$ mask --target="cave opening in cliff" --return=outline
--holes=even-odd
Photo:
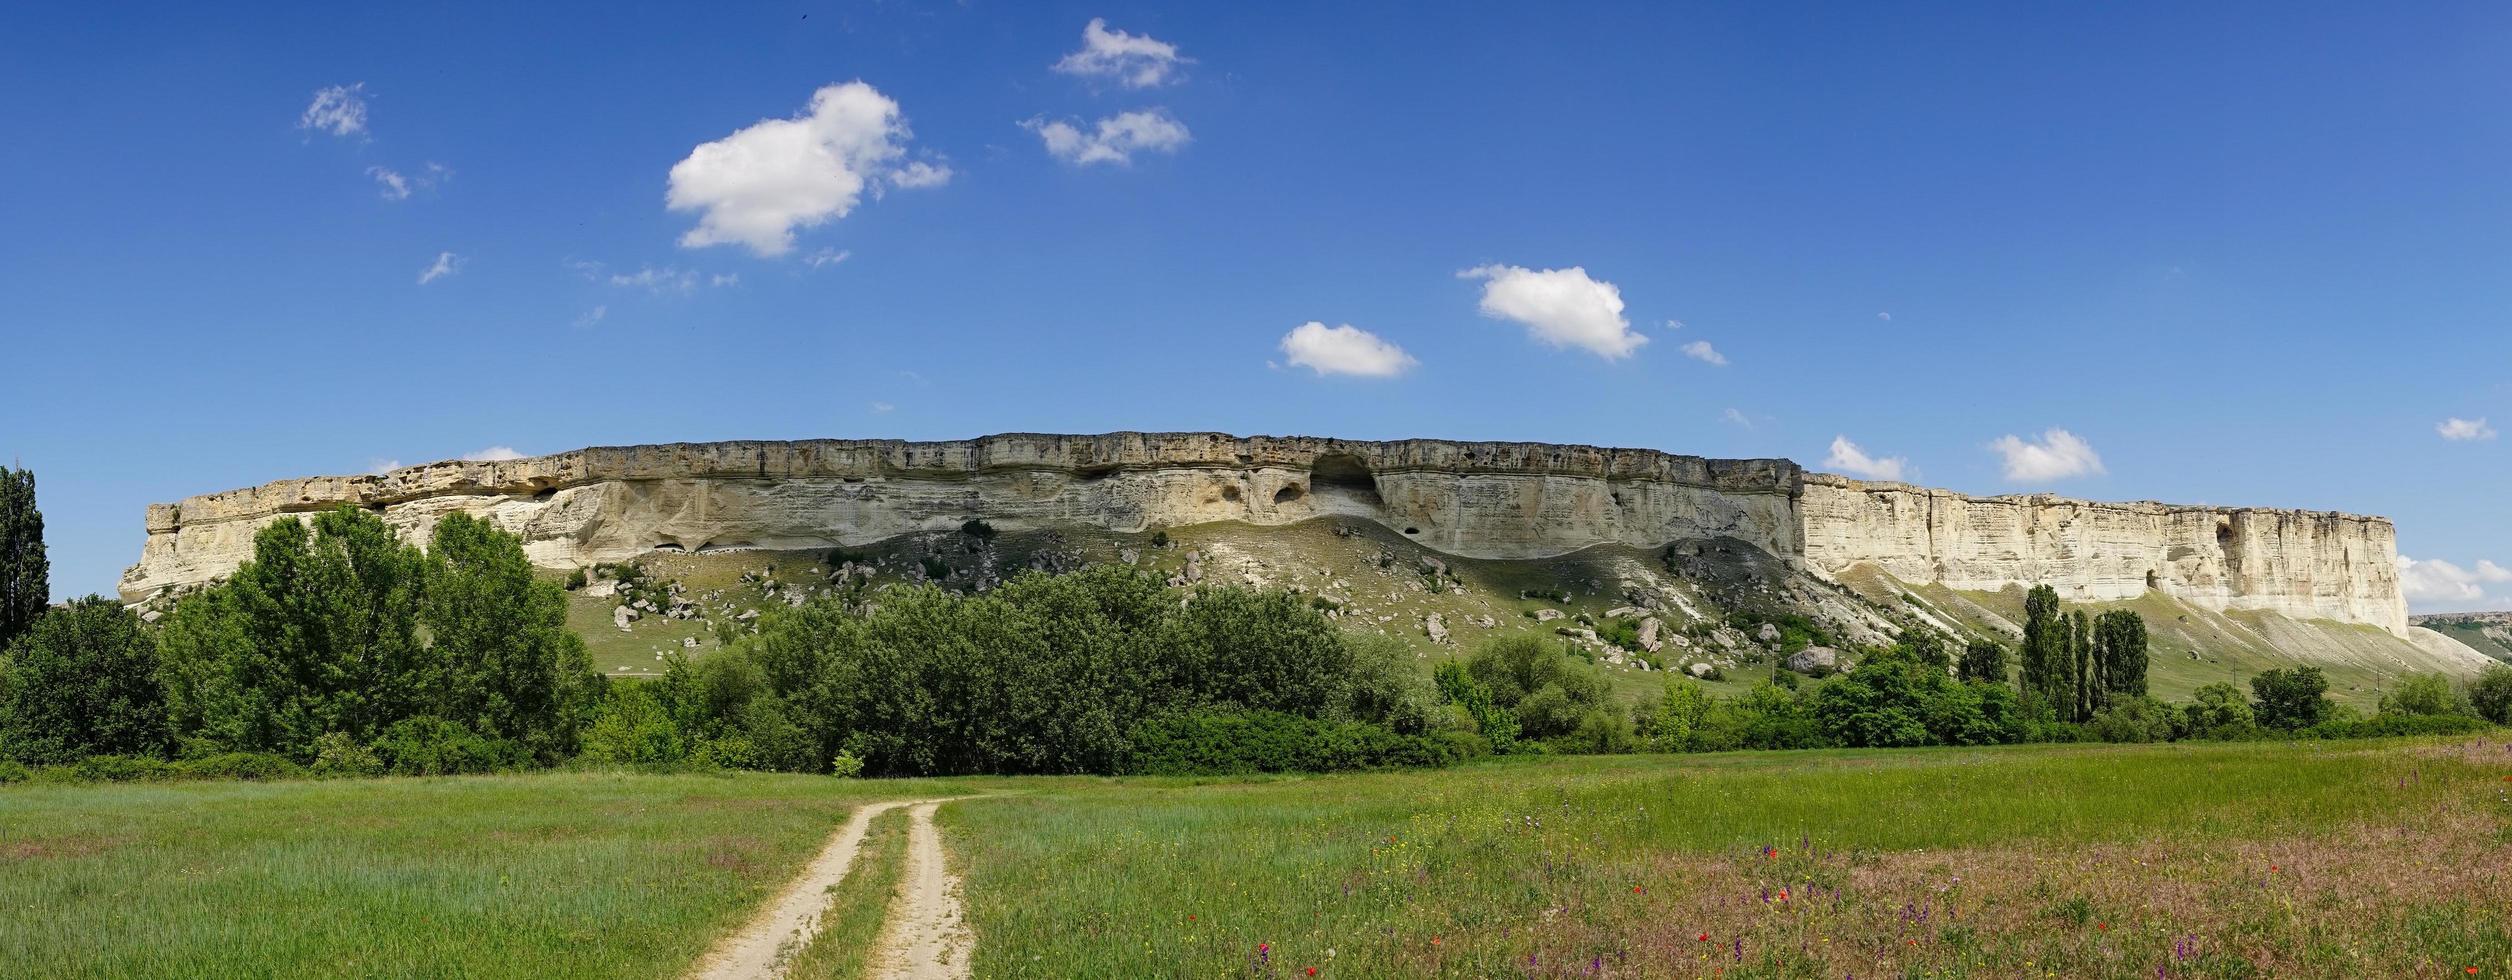
[[[2232,545],[2233,534],[2231,525],[2229,521],[2220,520],[2217,524],[2215,530],[2215,538],[2219,548],[2228,549]]]
[[[1379,492],[1374,474],[1362,459],[1348,454],[1329,454],[1320,456],[1312,463],[1310,486],[1322,503],[1331,499],[1359,504],[1371,510],[1383,508],[1384,501]]]
[[[1285,485],[1276,492],[1273,499],[1274,505],[1279,506],[1297,501],[1305,494],[1304,488],[1297,483]]]

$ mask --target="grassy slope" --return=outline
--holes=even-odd
[[[2429,621],[2423,625],[2492,658],[2512,663],[2512,645],[2508,645],[2499,637],[2500,627],[2490,632],[2483,623],[2465,621]]]
[[[2496,739],[2453,750],[2396,743],[2071,747],[1515,760],[1452,771],[1215,784],[1137,783],[974,801],[943,812],[948,831],[966,855],[980,977],[1307,975],[1590,976],[2156,976],[2360,976],[2512,971],[2512,936],[2500,911],[2512,905],[2512,803],[2504,788],[2512,756]]]
[[[751,774],[731,777],[560,774],[335,782],[0,787],[0,960],[0,975],[32,977],[411,976],[665,977],[685,968],[717,935],[741,921],[812,853],[857,801],[916,793],[913,785]]]

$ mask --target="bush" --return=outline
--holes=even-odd
[[[1589,712],[1604,705],[1608,689],[1604,676],[1591,664],[1573,655],[1568,645],[1518,633],[1488,640],[1479,645],[1464,666],[1468,677],[1488,691],[1493,705],[1516,717],[1520,737],[1544,741],[1576,732]]]
[[[862,760],[850,754],[842,752],[836,755],[832,761],[831,774],[841,779],[860,778],[864,768]]]
[[[584,737],[581,758],[589,762],[636,766],[669,766],[681,763],[689,756],[689,747],[674,719],[665,711],[648,683],[635,682],[616,686],[598,710]]]
[[[2253,737],[2258,730],[2251,705],[2231,683],[2216,682],[2202,686],[2195,691],[2193,701],[2181,706],[2181,718],[2173,731],[2176,738],[2235,740]]]
[[[1163,716],[1134,726],[1130,739],[1133,748],[1125,769],[1130,772],[1161,775],[1226,775],[1286,772],[1312,772],[1448,765],[1455,757],[1445,741],[1399,734],[1383,726],[1354,722],[1326,721],[1274,712],[1195,712]]]
[[[375,754],[391,774],[423,776],[485,773],[521,766],[529,757],[516,743],[486,737],[463,725],[432,717],[408,718],[391,726],[371,745]]]
[[[2469,688],[2468,697],[2472,708],[2480,717],[2499,725],[2512,725],[2512,666],[2490,666]]]
[[[163,688],[157,677],[159,658],[156,637],[117,601],[94,595],[45,612],[0,657],[0,751],[29,765],[65,764],[90,755],[163,756],[171,743]]]
[[[2175,731],[2174,716],[2181,714],[2171,706],[2149,696],[2131,695],[2122,698],[2095,714],[2085,727],[2092,736],[2100,741],[2119,743],[2150,743],[2171,740]]]
[[[2420,716],[2449,715],[2466,715],[2468,707],[2447,677],[2440,674],[2417,674],[2404,678],[2380,699],[2380,714]]]
[[[2489,726],[2485,721],[2465,715],[2417,715],[2383,714],[2368,718],[2338,718],[2325,721],[2300,733],[2307,737],[2325,739],[2364,738],[2421,735],[2460,735],[2486,730]]]
[[[63,769],[70,778],[82,781],[117,782],[159,781],[173,778],[181,773],[172,763],[152,758],[106,755],[98,755],[83,759]]]
[[[34,772],[28,767],[12,760],[0,759],[0,785],[26,782],[32,778]]]
[[[311,773],[319,777],[373,777],[385,774],[384,763],[371,748],[360,744],[341,733],[328,733],[315,741],[315,760],[311,767]]]
[[[304,778],[306,770],[290,760],[272,753],[225,753],[176,763],[178,774],[186,778],[260,781]]]

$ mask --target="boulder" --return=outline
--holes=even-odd
[[[1662,625],[1660,620],[1654,617],[1649,617],[1642,620],[1639,625],[1637,640],[1642,650],[1652,653],[1658,652],[1664,646],[1660,636]]]
[[[1534,618],[1539,622],[1548,622],[1564,618],[1564,613],[1555,609],[1545,608],[1536,610]]]
[[[1425,619],[1425,633],[1433,643],[1447,644],[1450,639],[1450,634],[1442,615],[1438,613],[1431,613]]]
[[[613,620],[616,627],[623,631],[628,631],[634,621],[640,618],[640,614],[637,610],[623,605],[614,608]]]
[[[1686,672],[1696,678],[1705,678],[1715,670],[1712,665],[1706,662],[1694,662],[1686,667]]]
[[[1840,663],[1839,652],[1829,647],[1810,646],[1787,657],[1786,665],[1790,670],[1800,673],[1812,673],[1837,669]]]
[[[1782,637],[1782,633],[1776,625],[1769,623],[1762,623],[1754,637],[1761,643],[1766,645],[1778,643]]]

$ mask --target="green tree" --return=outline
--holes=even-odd
[[[2101,614],[2094,622],[2094,647],[2104,705],[2147,694],[2150,664],[2149,635],[2142,618],[2132,610],[2111,610]]]
[[[2127,743],[2146,743],[2166,741],[2174,735],[2174,708],[2146,695],[2122,694],[2110,702],[2089,721],[2088,726],[2094,737],[2106,742]]]
[[[2469,713],[2467,704],[2453,687],[2449,678],[2438,673],[2408,675],[2380,699],[2379,713],[2383,715],[2408,716],[2464,715]]]
[[[601,679],[593,672],[582,639],[566,627],[566,598],[561,585],[537,579],[517,537],[466,514],[455,513],[437,524],[429,553],[420,620],[430,641],[423,710],[491,737],[512,741],[543,762],[554,762],[576,752],[578,729],[598,700]]]
[[[2215,738],[2238,737],[2254,728],[2256,723],[2251,705],[2238,688],[2229,683],[2215,682],[2200,687],[2194,693],[2192,702],[2182,706],[2183,723],[2175,732],[2179,737],[2198,738]]]
[[[1653,703],[1644,703],[1634,722],[1639,736],[1650,749],[1663,752],[1697,751],[1702,749],[1713,706],[1712,699],[1698,682],[1688,678],[1678,678],[1669,682],[1660,698]]]
[[[2061,718],[2072,713],[2074,702],[2072,654],[2069,648],[2068,624],[2055,590],[2046,585],[2032,587],[2026,598],[2026,621],[2021,652],[2021,685],[2029,711]]]
[[[0,466],[0,650],[6,650],[13,639],[34,625],[44,615],[49,603],[49,567],[45,548],[43,518],[37,507],[34,473]]]
[[[2089,720],[2101,704],[2103,691],[2099,683],[2093,632],[2088,614],[2081,609],[2069,614],[2066,632],[2070,662],[2073,669],[2071,684],[2075,694],[2074,721],[2081,723]]]
[[[1525,738],[1545,739],[1572,734],[1590,710],[1602,707],[1607,695],[1607,681],[1593,665],[1571,654],[1566,644],[1526,634],[1514,634],[1483,641],[1469,658],[1465,667],[1472,678],[1490,691],[1495,704],[1515,714]]]
[[[170,716],[179,734],[210,750],[273,752],[310,760],[318,738],[336,731],[363,745],[395,722],[418,715],[434,686],[418,628],[427,563],[419,549],[399,541],[377,515],[346,506],[317,515],[310,523],[284,518],[265,527],[255,536],[254,556],[226,580],[178,603],[161,640]]]
[[[2468,698],[2472,708],[2481,718],[2499,725],[2512,725],[2512,667],[2498,665],[2489,667],[2469,688]]]
[[[115,600],[90,595],[42,617],[0,656],[0,748],[21,762],[34,765],[64,764],[93,755],[163,756],[169,743],[163,691],[157,678],[157,644],[151,633]]]
[[[2255,719],[2263,726],[2286,730],[2299,730],[2319,723],[2328,716],[2330,703],[2326,698],[2327,682],[2319,668],[2311,666],[2264,670],[2250,680],[2255,701],[2253,708]]]
[[[2007,650],[2000,644],[1990,639],[1974,638],[1967,643],[1958,667],[1958,679],[1968,682],[1979,682],[2003,685],[2008,681]]]

